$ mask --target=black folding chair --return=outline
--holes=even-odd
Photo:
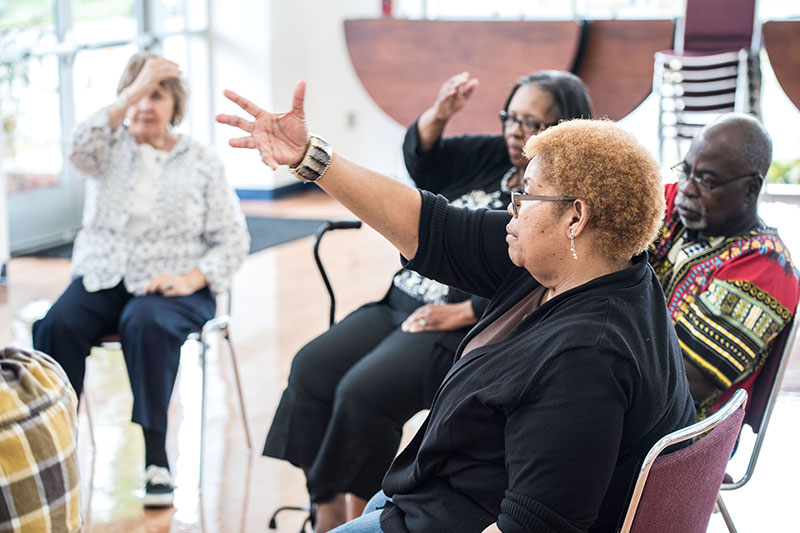
[[[328,231],[344,229],[360,229],[363,223],[359,220],[350,220],[348,221],[326,221],[319,227],[315,235],[313,250],[314,258],[317,266],[330,298],[329,322],[329,326],[333,326],[335,322],[335,295],[331,284],[321,260],[319,253],[319,249],[322,238]],[[314,528],[315,524],[315,514],[311,503],[307,505],[299,506],[284,506],[280,507],[274,512],[269,521],[269,528],[273,530],[277,529],[277,524],[276,519],[278,514],[284,511],[298,511],[307,513],[307,516],[301,526],[300,533],[305,533],[307,524]]]

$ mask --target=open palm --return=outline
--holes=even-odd
[[[301,161],[306,151],[309,138],[303,110],[305,87],[305,81],[299,81],[294,89],[292,108],[288,113],[274,114],[262,109],[245,98],[229,90],[224,91],[225,96],[238,105],[255,119],[250,121],[234,115],[220,114],[216,117],[217,122],[237,127],[251,135],[228,140],[231,147],[255,149],[259,151],[263,162],[274,170],[279,165],[295,165]]]
[[[478,80],[470,77],[469,72],[463,72],[448,79],[442,86],[434,104],[437,118],[447,120],[462,109],[474,92],[478,85]]]

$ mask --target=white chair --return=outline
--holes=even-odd
[[[681,140],[691,140],[700,128],[727,112],[740,112],[760,116],[761,71],[758,54],[761,46],[760,24],[757,18],[756,0],[687,0],[685,17],[679,20],[674,49],[657,52],[655,56],[653,88],[658,100],[658,122],[659,158],[663,159],[664,141],[674,138],[678,159],[682,156]]]
[[[231,301],[230,292],[225,295],[226,305],[226,313],[218,316],[206,322],[201,328],[191,332],[186,340],[199,342],[198,360],[201,371],[201,385],[200,466],[198,482],[198,486],[202,486],[205,433],[205,419],[207,375],[207,368],[206,363],[210,340],[215,333],[219,333],[221,339],[226,341],[230,355],[237,392],[239,406],[246,437],[248,452],[252,453],[253,447],[251,433],[246,410],[238,365],[230,334],[230,315]],[[90,438],[93,448],[95,443],[91,406],[85,386],[81,398],[86,410]],[[119,344],[119,337],[116,333],[103,337],[99,344],[107,347]]]

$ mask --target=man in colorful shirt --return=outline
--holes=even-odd
[[[692,394],[697,404],[699,417],[710,413],[738,388],[750,390],[775,338],[791,322],[797,306],[800,289],[798,271],[776,229],[767,227],[757,214],[757,203],[764,177],[771,161],[772,141],[761,123],[748,115],[726,114],[700,131],[693,141],[684,161],[675,166],[678,182],[666,186],[667,213],[664,226],[651,249],[651,262],[661,282],[682,349]]]

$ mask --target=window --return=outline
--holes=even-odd
[[[113,102],[118,79],[129,57],[138,50],[149,49],[175,60],[189,77],[190,87],[195,87],[182,131],[190,126],[193,136],[202,142],[209,142],[211,126],[208,98],[195,98],[209,85],[206,33],[209,0],[0,0],[0,125],[4,130],[0,161],[7,177],[8,202],[12,253],[39,248],[72,238],[79,227],[82,202],[82,186],[71,167],[64,164],[63,146],[70,137],[75,124],[105,104]]]
[[[682,11],[685,0],[580,0],[564,1],[542,0],[498,0],[490,3],[480,0],[400,0],[396,15],[401,17],[445,19],[449,18],[470,19],[584,19],[622,17],[637,18],[675,17]]]
[[[4,133],[4,145],[2,149],[2,159],[7,181],[8,193],[13,194],[41,187],[53,186],[59,183],[61,172],[61,124],[57,89],[59,78],[57,57],[51,56],[26,60],[20,64],[18,72],[24,74],[24,79],[17,79],[7,86],[8,92],[2,95],[4,103],[2,118]]]

